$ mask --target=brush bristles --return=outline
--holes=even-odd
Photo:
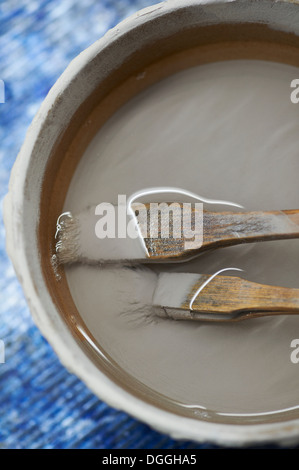
[[[70,215],[61,222],[57,228],[57,236],[58,240],[55,247],[57,258],[59,264],[68,264],[72,263],[76,261],[80,255],[79,249],[80,227],[79,221],[75,218]]]

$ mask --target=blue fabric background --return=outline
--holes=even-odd
[[[47,448],[101,448],[110,449],[123,448],[163,449],[212,448],[208,444],[200,445],[190,442],[179,442],[156,432],[125,414],[109,407],[97,399],[80,380],[67,372],[33,323],[21,290],[5,251],[5,236],[1,213],[0,235],[0,337],[5,343],[6,362],[0,365],[1,398],[0,403],[0,448],[12,449]],[[1,211],[3,198],[7,191],[10,172],[29,125],[44,97],[71,60],[80,52],[100,37],[110,28],[130,14],[155,2],[149,0],[31,0],[0,0],[0,78],[5,82],[5,103],[0,105],[0,191]]]

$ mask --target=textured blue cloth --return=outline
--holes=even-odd
[[[33,323],[21,290],[5,251],[5,236],[1,213],[0,234],[0,337],[5,343],[6,362],[0,365],[1,400],[0,405],[0,448],[24,449],[33,448],[103,448],[107,449],[126,448],[161,449],[208,448],[213,446],[176,441],[156,432],[125,414],[109,407],[95,397],[79,379],[67,372]],[[108,29],[133,12],[155,2],[150,0],[59,0],[0,0],[0,78],[5,83],[5,103],[0,105],[0,189],[1,211],[3,198],[7,191],[10,172],[29,125],[44,97],[66,67],[72,58],[104,34]]]

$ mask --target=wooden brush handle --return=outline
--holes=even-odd
[[[192,306],[191,318],[196,319],[196,312],[203,314],[215,314],[217,319],[225,319],[225,315],[243,314],[233,319],[249,318],[268,315],[299,314],[299,289],[287,288],[261,284],[245,280],[241,278],[232,276],[217,276],[206,285],[196,298]],[[210,276],[201,276],[199,283],[193,286],[192,290],[182,307],[183,310],[190,311],[190,301],[198,289]]]
[[[149,258],[158,261],[177,260],[189,258],[207,250],[221,247],[237,245],[244,243],[250,243],[273,240],[279,240],[295,238],[299,238],[299,210],[285,210],[281,211],[262,211],[240,212],[215,212],[203,211],[203,239],[202,243],[198,243],[198,247],[193,245],[192,249],[186,249],[186,241],[188,241],[184,236],[183,229],[181,238],[164,238],[160,236],[153,239],[149,237],[144,239]],[[183,219],[181,215],[173,215],[171,222],[174,227],[175,222],[180,222],[183,226]],[[195,213],[196,209],[193,208],[191,218],[194,227]],[[181,217],[181,221],[176,221],[174,217]]]

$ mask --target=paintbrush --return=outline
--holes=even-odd
[[[264,241],[290,239],[299,237],[299,210],[257,211],[223,211],[219,212],[203,211],[195,205],[190,208],[189,227],[188,231],[184,230],[187,222],[188,217],[184,217],[185,203],[176,203],[174,211],[169,211],[169,204],[164,203],[164,211],[167,216],[164,221],[152,217],[152,203],[135,205],[127,223],[135,228],[129,236],[123,229],[126,225],[124,219],[121,227],[119,222],[118,233],[113,232],[114,222],[110,219],[111,225],[110,229],[103,230],[105,224],[109,226],[109,218],[99,218],[98,206],[92,206],[76,215],[69,213],[62,214],[57,221],[56,242],[56,255],[59,263],[64,264],[81,262],[90,264],[113,263],[135,263],[185,261],[209,250],[246,243],[252,243]],[[171,235],[178,226],[182,229],[176,238]],[[119,220],[119,208],[115,207],[114,216]],[[165,228],[169,230],[169,236],[165,236]]]

